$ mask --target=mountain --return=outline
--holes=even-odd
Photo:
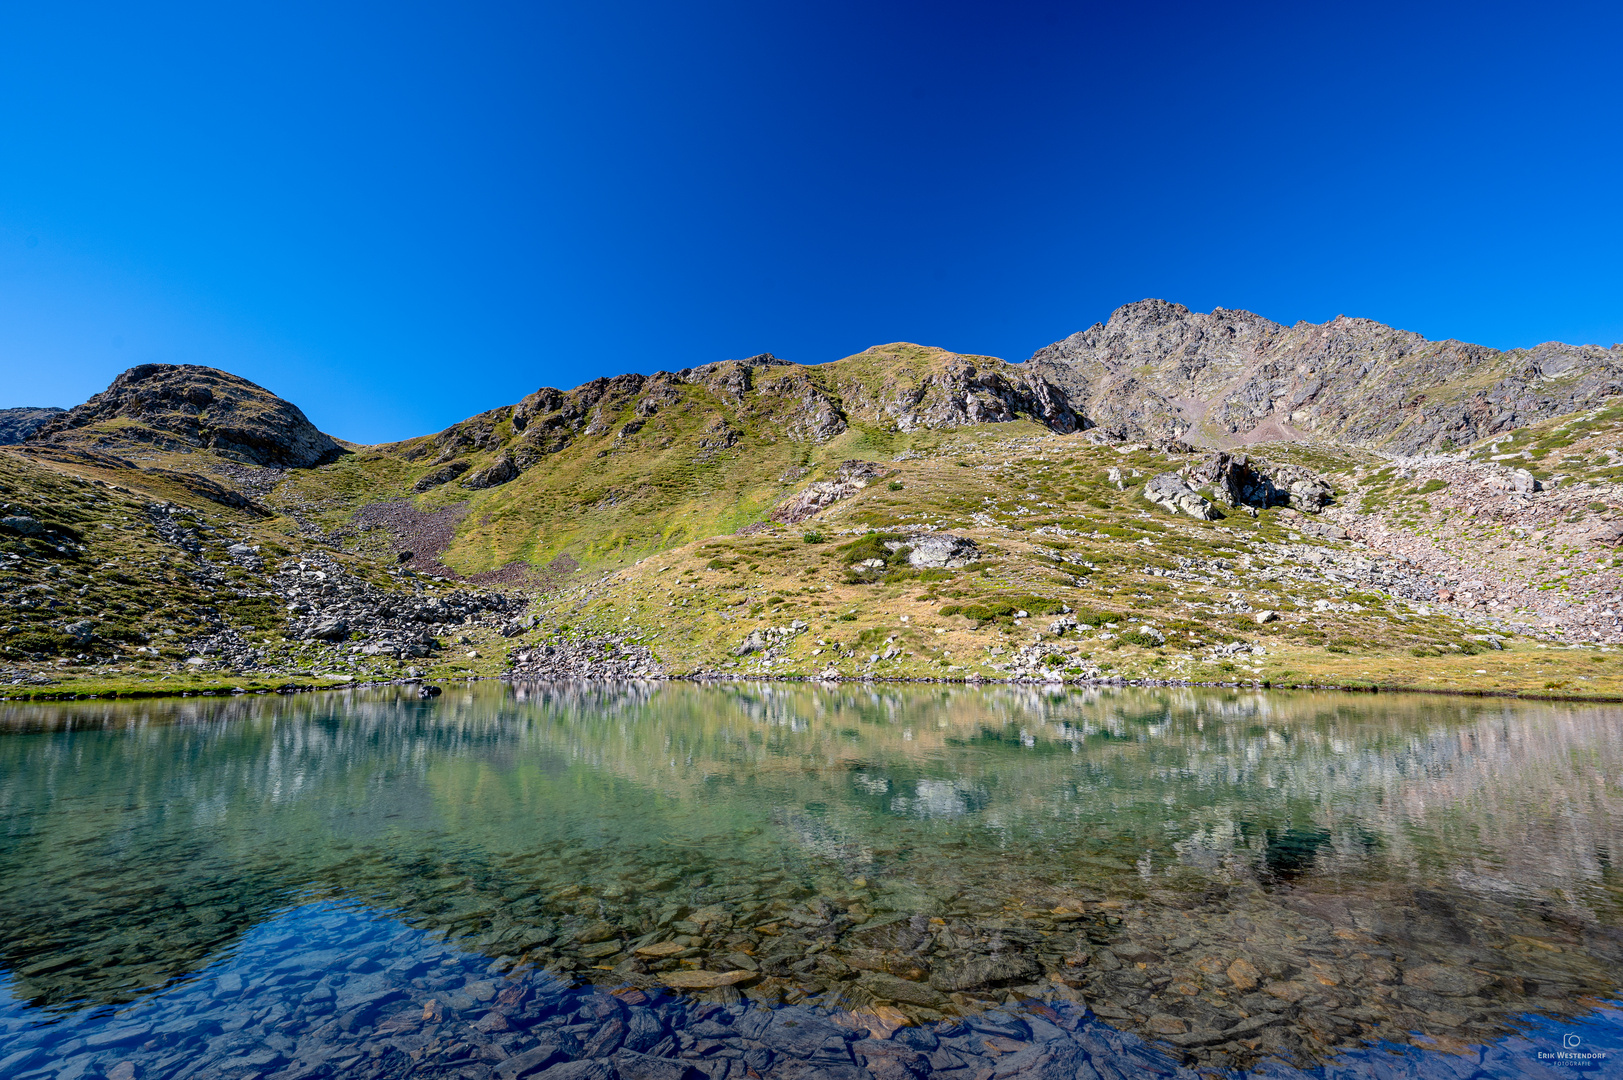
[[[1038,351],[1029,362],[1039,375],[1064,392],[1072,408],[1089,422],[1121,439],[1180,437],[1194,444],[1221,447],[1303,438],[1410,453],[1447,450],[1523,426],[1592,407],[1623,392],[1623,345],[1602,348],[1551,343],[1506,352],[1450,340],[1437,342],[1369,320],[1341,316],[1325,324],[1298,323],[1288,328],[1246,311],[1218,309],[1202,314],[1163,300],[1149,299],[1121,307],[1103,322]]]
[[[333,439],[317,430],[297,407],[247,380],[213,368],[191,365],[144,364],[125,371],[103,392],[71,410],[49,418],[27,437],[30,442],[70,447],[125,450],[142,445],[161,451],[207,450],[223,458],[254,465],[289,468],[309,468],[333,460],[346,451]]]
[[[54,407],[15,407],[0,410],[0,445],[12,445],[23,441],[47,421],[64,410]]]
[[[420,437],[377,446],[350,446],[318,431],[295,405],[244,379],[206,366],[143,365],[0,453],[0,684],[14,694],[188,691],[406,676],[655,676],[1273,682],[1623,696],[1623,668],[1614,649],[1549,650],[1550,643],[1623,643],[1623,408],[1615,347],[1548,345],[1506,352],[1422,338],[1360,319],[1284,327],[1252,314],[1142,301],[1020,363],[898,342],[818,365],[762,356],[545,389]]]

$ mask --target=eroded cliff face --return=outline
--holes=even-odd
[[[254,465],[287,468],[309,468],[331,461],[345,452],[338,442],[316,429],[298,407],[245,379],[209,367],[193,365],[144,364],[127,370],[116,378],[108,389],[69,411],[51,417],[28,437],[27,442],[119,450],[142,444],[169,451],[209,450],[229,459]]]
[[[1576,346],[1554,343],[1506,352],[1450,340],[1438,342],[1370,320],[1341,316],[1324,324],[1299,323],[1289,328],[1246,311],[1219,309],[1203,314],[1162,300],[1145,300],[1119,308],[1110,319],[1038,351],[1030,361],[1035,375],[1059,388],[1088,423],[1124,440],[1180,437],[1192,443],[1222,446],[1305,437],[1410,453],[1462,445],[1510,429],[1595,406],[1605,397],[1623,393],[1623,347]]]

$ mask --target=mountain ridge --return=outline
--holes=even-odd
[[[1623,670],[1541,650],[1553,642],[1623,643],[1623,401],[1617,400],[1617,348],[1553,345],[1509,352],[1425,339],[1363,319],[1285,327],[1249,313],[1141,301],[1023,363],[895,341],[825,364],[796,364],[768,354],[663,372],[597,378],[566,391],[548,387],[426,435],[363,447],[318,432],[296,405],[230,373],[198,366],[143,365],[0,456],[0,680],[35,685],[205,686],[207,679],[501,675],[1228,681],[1231,676],[1290,685],[1370,685],[1623,695]],[[1246,438],[1263,457],[1213,450]],[[1442,454],[1449,431],[1476,440]],[[1504,651],[1492,671],[1471,656]]]
[[[1167,301],[1148,299],[1120,307],[1106,320],[1037,351],[1028,361],[1064,392],[1080,413],[1118,438],[1181,438],[1196,444],[1224,447],[1284,439],[1315,438],[1406,453],[1443,450],[1588,407],[1623,391],[1623,348],[1546,342],[1528,349],[1498,350],[1450,339],[1435,341],[1367,319],[1339,316],[1321,325],[1302,321],[1288,327],[1244,310],[1218,308],[1203,314]]]

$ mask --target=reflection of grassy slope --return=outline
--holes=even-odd
[[[1106,694],[790,688],[711,689],[671,684],[644,698],[608,690],[548,693],[517,702],[503,687],[480,688],[429,707],[355,699],[340,719],[265,698],[222,706],[118,706],[101,709],[75,735],[14,733],[0,742],[0,801],[35,824],[0,847],[0,946],[31,995],[116,1000],[205,963],[282,900],[305,888],[395,909],[416,925],[444,928],[495,954],[515,952],[559,927],[606,916],[634,927],[707,888],[736,891],[735,907],[818,894],[859,899],[871,911],[991,910],[1059,886],[1137,894],[1142,856],[1171,884],[1184,851],[1233,852],[1256,864],[1270,837],[1329,833],[1313,861],[1334,878],[1449,883],[1459,869],[1576,900],[1605,921],[1619,918],[1616,874],[1590,857],[1617,826],[1616,797],[1605,779],[1621,749],[1604,713],[1543,706],[1480,706],[1384,696],[1377,711],[1328,695],[1254,695],[1125,690]],[[1556,801],[1585,807],[1581,820],[1547,812]]]

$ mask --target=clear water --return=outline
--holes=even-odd
[[[573,985],[591,1000],[662,1000],[673,1037],[704,1008],[766,1006],[946,1030],[987,1015],[1087,1016],[1172,1060],[1194,1068],[1394,1068],[1393,1062],[1470,1062],[1485,1075],[1592,1075],[1616,1066],[1623,909],[1623,709],[1416,697],[1144,691],[658,685],[609,687],[478,687],[425,702],[391,692],[6,708],[0,736],[0,954],[10,1001],[0,1012],[0,1075],[145,1075],[492,1075],[529,1038],[519,1022],[452,1042],[434,1023],[393,1035],[421,1046],[340,1058],[302,1051],[321,1020],[380,1025],[387,1007],[487,1017],[495,1006],[455,988],[497,980],[528,1002]],[[700,972],[731,973],[729,986],[671,996],[659,988]],[[1607,1058],[1539,1059],[1568,1036]],[[474,1061],[444,1054],[491,1043]]]

